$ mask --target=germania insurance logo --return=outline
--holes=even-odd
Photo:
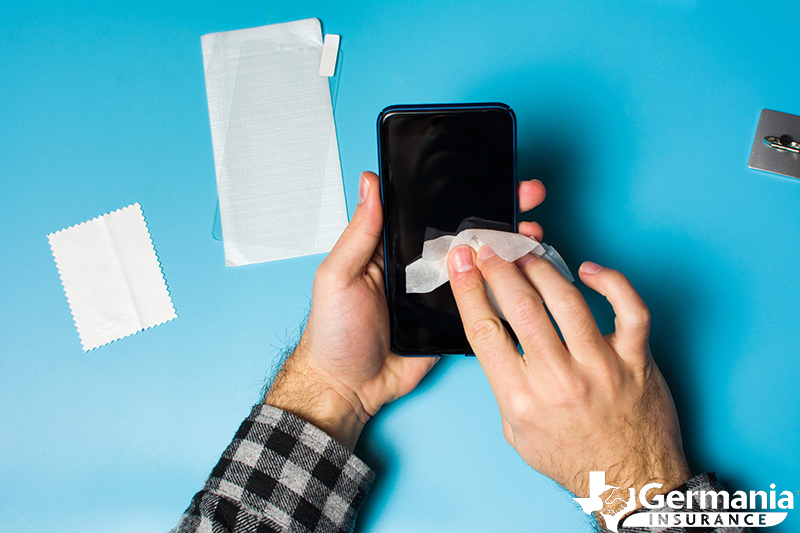
[[[688,490],[684,492],[674,490],[665,495],[657,495],[648,500],[648,491],[660,489],[663,485],[656,483],[647,484],[638,492],[638,504],[635,488],[622,489],[605,483],[605,472],[590,472],[590,496],[586,498],[572,498],[580,504],[586,514],[597,512],[601,513],[609,530],[617,533],[622,518],[639,507],[652,510],[629,516],[622,524],[626,527],[686,527],[743,527],[750,526],[767,527],[779,524],[788,516],[786,510],[792,510],[794,494],[789,490],[776,493],[776,485],[771,483],[769,491],[737,491],[732,495],[725,491]]]

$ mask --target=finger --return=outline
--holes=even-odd
[[[519,223],[518,228],[519,233],[527,236],[535,238],[538,242],[542,242],[543,238],[543,229],[539,223],[533,222],[524,221]]]
[[[517,265],[521,270],[524,276],[531,284],[543,300],[558,326],[571,353],[578,359],[583,355],[596,355],[596,351],[587,352],[579,348],[601,346],[604,341],[588,306],[577,288],[571,283],[552,265],[545,259],[533,255],[529,255],[517,261]]]
[[[545,197],[546,193],[545,188],[541,181],[537,180],[533,180],[529,181],[523,181],[518,184],[518,200],[520,212],[526,212],[541,204]]]
[[[359,203],[350,222],[344,231],[324,262],[325,268],[330,270],[333,276],[344,276],[350,281],[355,281],[362,275],[365,267],[373,256],[380,241],[383,221],[379,187],[378,176],[371,172],[365,172],[360,175],[359,194]]]
[[[392,370],[386,374],[390,377],[388,378],[397,381],[392,384],[392,388],[396,393],[394,397],[389,400],[392,401],[411,392],[430,370],[440,361],[441,357],[437,356],[431,357],[410,357],[400,356],[394,353],[390,353],[382,363]]]
[[[382,273],[384,269],[384,248],[382,238],[378,244],[374,252],[371,260],[380,268]]]
[[[484,285],[482,276],[475,264],[474,252],[469,246],[458,246],[451,251],[448,258],[448,271],[451,285],[468,340],[486,375],[502,411],[509,391],[518,391],[525,387],[525,364],[518,351],[516,345],[491,307]]]
[[[629,363],[642,364],[647,359],[650,327],[650,313],[644,302],[626,278],[620,272],[602,267],[594,263],[586,262],[580,266],[579,274],[582,280],[587,286],[605,296],[611,304],[616,315],[615,320],[616,331],[613,336],[615,348],[622,359]]]
[[[505,417],[501,413],[502,428],[504,437],[507,442],[513,447],[515,443],[514,434],[512,427]]]
[[[478,266],[483,276],[491,287],[504,314],[518,338],[524,350],[529,364],[537,365],[543,363],[552,368],[563,363],[565,355],[562,343],[549,318],[539,295],[514,264],[504,261],[487,246],[482,246],[478,254]]]
[[[384,269],[384,258],[382,250],[382,246],[379,245],[374,253],[372,258],[372,262],[376,264],[381,271],[385,270]]]

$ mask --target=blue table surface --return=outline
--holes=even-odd
[[[200,35],[318,16],[325,32],[342,35],[335,115],[349,213],[356,207],[359,171],[377,168],[375,120],[382,107],[395,103],[501,101],[512,106],[518,118],[519,178],[541,178],[549,196],[533,216],[574,271],[586,259],[623,270],[647,302],[653,314],[652,349],[674,393],[690,463],[696,471],[714,471],[731,489],[800,491],[798,380],[800,181],[749,169],[747,163],[761,109],[800,114],[800,71],[797,67],[799,4],[688,0],[596,2],[583,1],[261,2],[230,0],[223,2],[4,2],[0,8],[0,241],[3,249],[0,315],[0,529],[5,532],[164,531],[172,527],[255,402],[275,360],[296,335],[309,306],[313,276],[322,256],[226,269],[221,244],[212,238],[216,190]],[[357,451],[379,474],[358,521],[359,532],[591,531],[587,518],[566,493],[527,466],[503,439],[496,404],[475,358],[447,357],[413,394],[386,407],[366,428]],[[135,202],[142,206],[178,315],[176,320],[84,354],[48,244],[47,234]],[[606,332],[614,326],[608,303],[577,282]],[[775,533],[800,531],[800,511],[794,510]]]

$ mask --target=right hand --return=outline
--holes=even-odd
[[[606,484],[624,488],[659,482],[664,493],[691,478],[682,448],[679,426],[671,394],[649,351],[650,312],[623,274],[588,262],[581,266],[580,277],[587,286],[606,296],[616,312],[616,331],[602,336],[581,293],[544,259],[530,255],[513,263],[505,262],[484,245],[477,254],[464,245],[451,251],[448,262],[450,281],[470,344],[485,372],[498,403],[505,438],[531,467],[551,478],[579,497],[589,496],[589,471],[606,471]],[[489,283],[524,352],[523,356],[491,307],[483,282]],[[549,309],[564,338],[562,342],[548,315]]]

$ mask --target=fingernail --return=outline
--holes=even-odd
[[[589,275],[595,274],[599,272],[605,268],[593,262],[587,261],[580,266],[580,271]]]
[[[529,253],[516,260],[515,262],[518,268],[522,269],[523,268],[529,263],[538,257],[534,255]]]
[[[366,178],[363,172],[360,176],[359,189],[359,204],[363,203],[368,193],[369,189],[369,182]]]
[[[460,246],[451,251],[451,260],[454,270],[459,273],[463,273],[468,271],[474,266],[471,249],[467,246]]]
[[[482,261],[484,261],[491,257],[495,255],[495,253],[489,246],[485,245],[480,248],[480,249],[478,253],[478,258]]]

